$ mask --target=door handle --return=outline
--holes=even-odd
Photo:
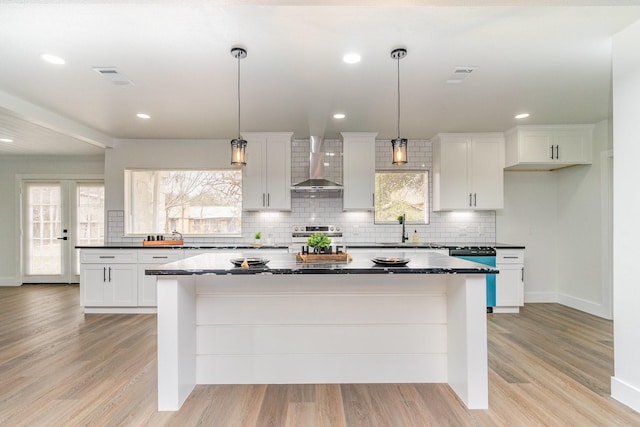
[[[59,237],[56,239],[61,240],[66,240],[64,241],[68,240],[68,237],[66,236],[62,237]]]

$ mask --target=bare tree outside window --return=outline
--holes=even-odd
[[[235,170],[125,170],[126,205],[125,210],[127,234],[166,234],[175,230],[185,235],[236,235],[241,233],[242,201],[242,171]]]
[[[428,171],[378,171],[375,176],[375,223],[397,223],[400,215],[406,214],[406,223],[427,224],[429,220],[428,197]]]

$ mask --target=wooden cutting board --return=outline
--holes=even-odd
[[[182,245],[184,244],[184,240],[168,240],[150,241],[144,240],[143,242],[143,246],[163,246],[178,245]]]
[[[317,261],[340,261],[347,262],[352,260],[352,257],[348,253],[334,254],[303,254],[299,251],[296,255],[296,260],[304,262]]]

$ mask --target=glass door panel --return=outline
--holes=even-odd
[[[75,245],[98,245],[104,242],[104,185],[101,181],[49,180],[24,180],[22,193],[23,203],[23,283],[79,283],[79,250],[75,249]]]

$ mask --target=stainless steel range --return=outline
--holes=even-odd
[[[331,239],[332,246],[337,247],[343,247],[343,232],[341,226],[331,225],[315,225],[296,225],[292,226],[291,245],[291,252],[296,252],[301,251],[302,246],[306,246],[307,239],[315,233],[322,233]]]

